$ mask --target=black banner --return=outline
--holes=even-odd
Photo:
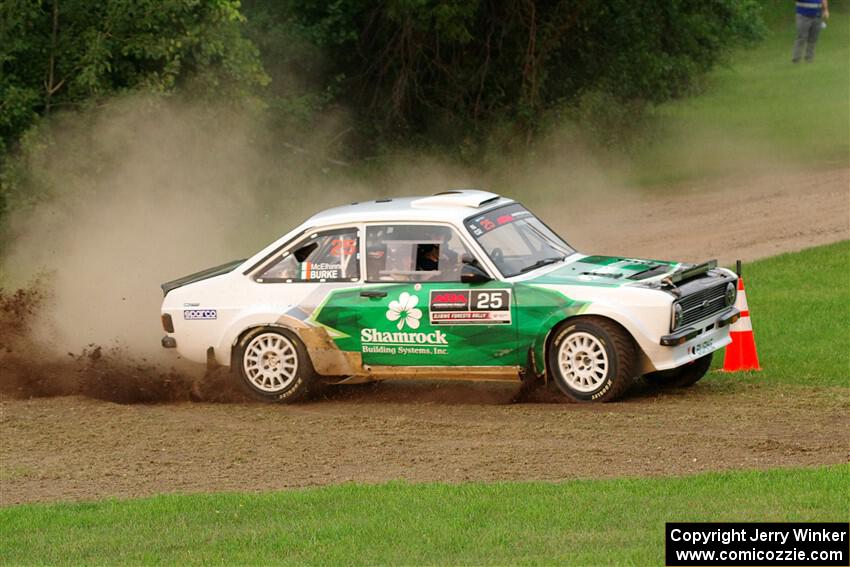
[[[667,566],[713,566],[717,565],[738,566],[850,566],[850,530],[847,523],[667,523],[665,535],[665,561]]]
[[[432,325],[480,325],[511,324],[511,290],[486,288],[479,290],[431,290],[429,303],[430,321]]]

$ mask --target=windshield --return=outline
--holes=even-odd
[[[465,223],[467,228],[505,277],[512,277],[552,263],[559,262],[575,251],[529,211],[519,204],[510,204],[467,219]]]

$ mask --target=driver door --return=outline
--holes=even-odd
[[[387,366],[514,366],[518,364],[515,299],[511,284],[496,280],[475,284],[461,282],[461,273],[464,263],[478,263],[458,233],[451,226],[418,224],[383,224],[366,226],[366,286],[361,290],[358,310],[362,357],[365,364]]]

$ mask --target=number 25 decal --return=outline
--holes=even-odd
[[[504,305],[503,301],[504,295],[500,290],[499,292],[479,292],[476,303],[475,308],[483,310],[491,309],[496,310],[501,309]]]
[[[349,256],[356,253],[356,240],[352,239],[336,239],[332,241],[332,247],[330,253],[333,256]]]

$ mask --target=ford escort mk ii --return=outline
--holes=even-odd
[[[192,360],[229,366],[248,392],[265,401],[291,401],[303,398],[323,384],[343,384],[388,379],[512,380],[528,385],[551,383],[575,401],[613,401],[639,376],[676,386],[692,385],[708,371],[713,352],[730,342],[729,327],[739,316],[735,304],[737,276],[713,262],[698,264],[581,254],[518,202],[481,190],[458,190],[422,197],[383,199],[329,209],[316,215],[248,259],[239,260],[163,284],[162,324],[166,332],[161,344]]]

